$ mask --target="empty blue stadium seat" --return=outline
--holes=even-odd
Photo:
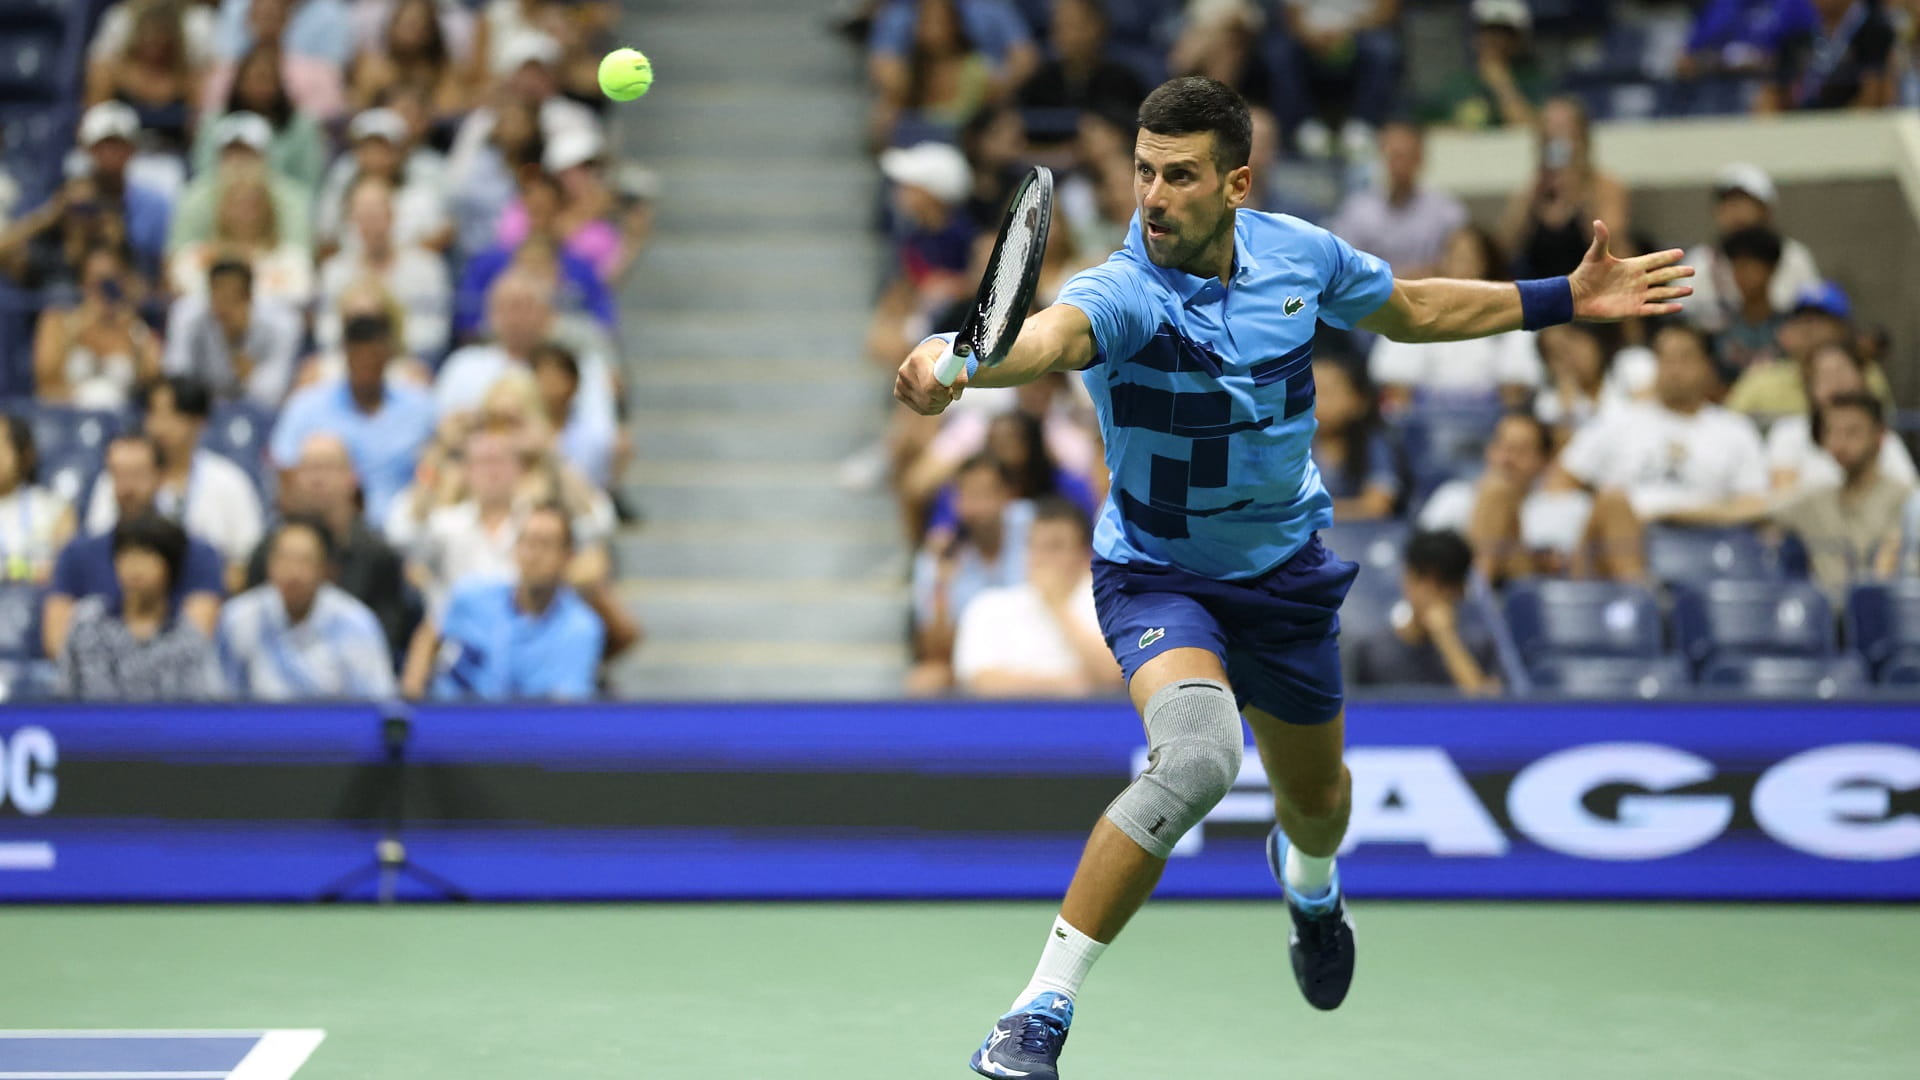
[[[1651,658],[1627,657],[1569,657],[1547,659],[1533,671],[1536,688],[1573,697],[1625,699],[1647,699],[1670,695],[1688,688],[1692,683],[1688,667],[1682,658],[1671,656]]]
[[[1397,585],[1405,547],[1411,530],[1407,524],[1396,520],[1384,520],[1344,522],[1319,531],[1320,539],[1326,548],[1340,558],[1360,564],[1362,577],[1371,574],[1391,579]]]
[[[24,660],[34,658],[40,651],[38,636],[38,618],[41,590],[29,582],[0,582],[0,660]]]
[[[55,29],[14,29],[0,33],[0,97],[9,101],[42,102],[57,100],[68,75],[61,69],[64,56],[62,31]]]
[[[1420,403],[1397,424],[1398,432],[1415,485],[1417,498],[1422,498],[1448,479],[1483,467],[1485,448],[1503,410],[1496,401],[1437,401]]]
[[[1828,601],[1818,588],[1806,582],[1720,580],[1675,588],[1675,631],[1680,650],[1698,665],[1722,656],[1782,656],[1827,657],[1837,650],[1836,626]]]
[[[1647,531],[1647,555],[1649,571],[1654,580],[1669,584],[1680,584],[1723,578],[1773,578],[1765,547],[1752,531],[1744,528],[1701,528],[1653,527]]]
[[[214,408],[202,437],[201,447],[222,455],[249,470],[258,468],[265,457],[267,444],[275,419],[274,411],[250,401],[240,400],[221,403]]]
[[[1891,659],[1879,672],[1879,682],[1882,686],[1912,690],[1920,689],[1920,654],[1902,654]]]
[[[1506,615],[1517,648],[1530,669],[1537,669],[1544,661],[1559,657],[1658,657],[1662,651],[1662,621],[1655,597],[1643,588],[1606,582],[1546,580],[1517,583],[1507,590]]]
[[[1736,690],[1755,696],[1825,698],[1862,693],[1870,686],[1865,666],[1858,657],[1770,656],[1725,656],[1710,661],[1701,673],[1700,686]]]
[[[1856,585],[1849,593],[1845,617],[1849,642],[1863,657],[1872,670],[1884,674],[1889,667],[1909,662],[1920,666],[1920,579],[1908,578],[1891,582]]]

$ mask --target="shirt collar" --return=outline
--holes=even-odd
[[[1179,296],[1183,304],[1189,304],[1216,278],[1195,276],[1173,268],[1164,268],[1153,263],[1146,252],[1140,217],[1137,211],[1130,224],[1126,247],[1157,274],[1165,284]],[[1244,284],[1261,267],[1248,245],[1248,227],[1245,219],[1236,212],[1234,231],[1235,262],[1231,285]]]

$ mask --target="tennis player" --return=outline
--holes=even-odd
[[[1055,371],[1080,371],[1098,409],[1113,484],[1095,534],[1094,588],[1104,636],[1120,663],[1149,741],[1149,765],[1097,821],[1034,974],[970,1062],[980,1075],[1055,1080],[1078,989],[1090,968],[1155,888],[1175,843],[1229,791],[1241,766],[1244,715],[1272,784],[1277,821],[1266,851],[1291,915],[1290,958],[1299,989],[1314,1007],[1333,1010],[1345,998],[1355,965],[1355,941],[1334,861],[1350,812],[1337,613],[1358,568],[1325,549],[1315,531],[1332,523],[1331,502],[1309,453],[1315,426],[1311,350],[1317,320],[1411,342],[1459,340],[1568,322],[1673,314],[1690,291],[1678,249],[1617,260],[1602,221],[1581,264],[1567,277],[1507,283],[1438,279],[1396,281],[1384,262],[1297,218],[1243,210],[1251,186],[1249,109],[1230,87],[1194,76],[1162,84],[1141,105],[1135,154],[1137,211],[1124,249],[1067,282],[1055,304],[1027,318],[1007,359],[942,387],[933,374],[946,340],[923,341],[898,369],[895,396],[920,414],[938,414],[967,386],[1013,386]]]

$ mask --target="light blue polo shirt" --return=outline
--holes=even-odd
[[[1316,530],[1332,524],[1332,502],[1310,457],[1315,428],[1312,344],[1317,319],[1348,330],[1383,305],[1393,290],[1392,272],[1383,261],[1300,219],[1242,209],[1235,224],[1235,267],[1231,284],[1154,266],[1147,257],[1137,214],[1121,251],[1068,281],[1057,300],[1083,310],[1091,322],[1099,354],[1083,375],[1101,423],[1113,483],[1095,534],[1095,552],[1108,561],[1174,566],[1222,581],[1260,576],[1289,559]]]
[[[586,699],[595,696],[595,681],[604,641],[604,627],[598,615],[571,588],[561,587],[545,612],[533,616],[520,610],[515,601],[516,585],[511,581],[485,580],[464,584],[453,592],[441,622],[441,669],[432,689],[436,698],[505,701],[528,699]]]
[[[344,378],[303,389],[289,399],[271,436],[269,450],[276,465],[286,469],[298,463],[303,442],[314,433],[332,433],[346,443],[364,495],[366,516],[369,521],[384,521],[391,498],[412,481],[419,457],[433,437],[438,418],[433,396],[422,388],[389,381],[381,407],[371,415],[362,412],[355,403]]]

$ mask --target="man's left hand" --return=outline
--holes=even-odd
[[[1569,275],[1576,321],[1610,322],[1624,319],[1677,314],[1683,309],[1677,301],[1693,294],[1691,286],[1673,284],[1696,273],[1693,267],[1679,264],[1685,252],[1675,248],[1622,260],[1614,257],[1608,251],[1609,232],[1603,221],[1593,221],[1593,240],[1580,265]]]

